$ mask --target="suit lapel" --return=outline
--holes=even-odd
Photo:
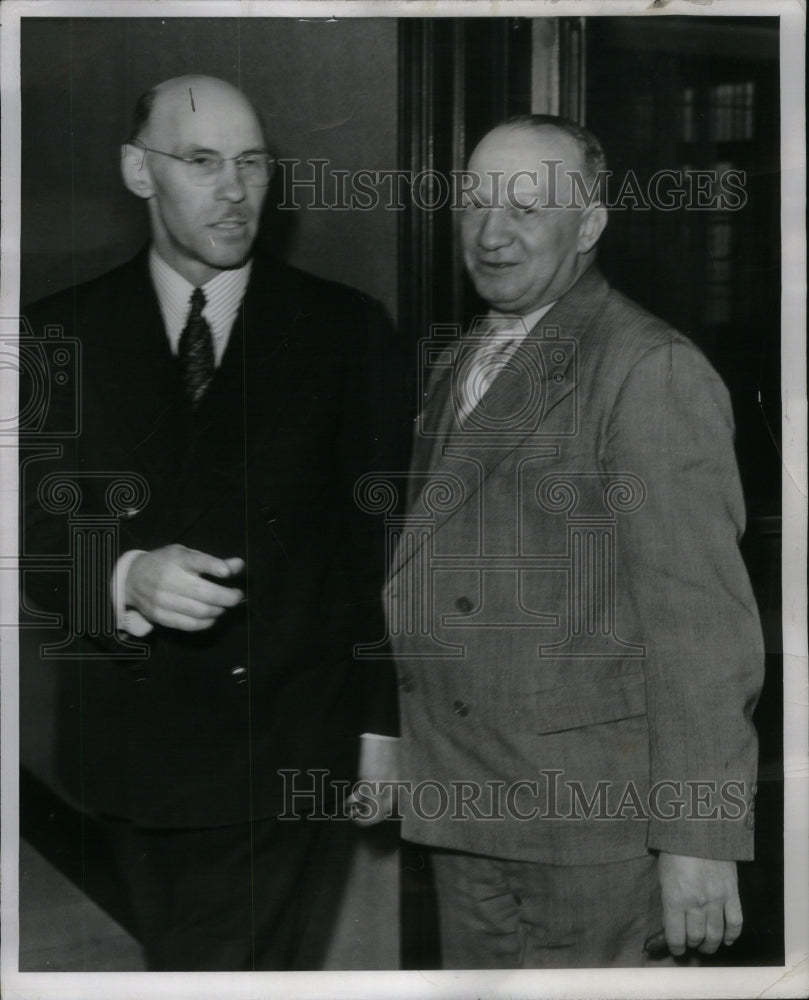
[[[121,468],[132,467],[143,474],[151,485],[163,482],[174,472],[185,446],[184,401],[176,360],[172,357],[157,299],[148,274],[147,256],[145,251],[134,259],[122,275],[114,301],[110,304],[104,337],[100,342],[101,366],[98,393],[105,397],[105,411],[116,415],[115,426],[122,429],[126,435]]]
[[[459,426],[449,371],[438,383],[428,402],[431,418],[436,414],[436,436],[429,448],[414,451],[414,459],[429,454],[429,465],[420,468],[413,462],[413,472],[423,472],[422,483],[449,478],[460,481],[461,491],[460,501],[447,512],[435,514],[433,534],[460,512],[507,457],[541,431],[553,442],[553,417],[560,404],[578,389],[580,375],[581,355],[594,322],[603,307],[609,288],[598,271],[592,267],[577,283],[532,329],[508,363],[500,372],[484,397],[486,416],[500,428],[508,428],[510,419],[514,420],[515,432],[475,430]],[[423,533],[417,533],[420,541],[405,552],[398,548],[394,554],[390,576],[395,575],[427,541]],[[421,515],[417,477],[411,477],[408,517]],[[472,458],[476,446],[484,444],[492,449],[485,467],[473,460],[462,461],[465,452]],[[535,411],[538,419],[533,423],[529,415]],[[578,411],[574,410],[574,420],[578,422]],[[521,424],[519,414],[526,414]]]
[[[287,372],[287,342],[294,333],[294,316],[289,307],[289,291],[282,279],[283,266],[274,261],[256,258],[240,310],[234,322],[223,358],[191,424],[190,440],[183,472],[186,483],[190,484],[181,530],[186,531],[234,490],[244,491],[250,462],[270,438],[276,415],[294,404]]]
[[[241,487],[247,442],[245,413],[247,386],[253,385],[252,402],[271,418],[271,407],[286,405],[282,330],[292,322],[275,268],[256,262],[219,368],[195,414],[186,400],[177,359],[172,354],[148,267],[148,251],[143,252],[125,267],[108,308],[107,330],[99,346],[102,359],[97,391],[105,397],[105,411],[116,414],[115,426],[124,429],[120,467],[143,474],[150,486],[155,504],[161,491],[167,499],[161,505],[161,521],[165,536],[179,539],[231,488]],[[240,440],[239,449],[233,449],[233,440]]]
[[[453,414],[451,385],[452,381],[452,368],[447,368],[442,370],[429,387],[429,393],[418,419],[416,440],[414,444],[411,466],[416,471],[428,470],[435,467],[452,424]]]

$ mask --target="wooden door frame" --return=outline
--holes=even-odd
[[[497,122],[512,115],[528,111],[561,114],[583,121],[584,87],[585,18],[402,18],[399,23],[399,111],[398,156],[399,166],[411,179],[427,171],[451,172],[463,169],[474,142]],[[413,339],[428,336],[432,323],[464,323],[469,317],[472,296],[465,277],[457,239],[457,212],[420,210],[410,197],[400,214],[398,242],[398,317],[400,328]]]

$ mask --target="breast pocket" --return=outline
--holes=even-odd
[[[641,671],[628,674],[599,679],[587,684],[579,683],[555,687],[535,693],[536,732],[543,734],[554,733],[646,715],[645,679]]]

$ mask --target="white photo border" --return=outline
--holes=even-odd
[[[544,0],[490,3],[485,0],[439,0],[435,3],[338,0],[240,3],[227,0],[112,0],[101,5],[91,0],[5,0],[0,9],[0,56],[2,95],[2,185],[0,319],[5,344],[16,338],[20,280],[20,24],[21,18],[84,17],[292,17],[296,18],[512,16],[516,17],[609,16],[781,16],[781,55],[783,557],[785,871],[785,966],[771,967],[623,970],[271,973],[196,974],[186,973],[19,973],[18,968],[18,772],[19,696],[18,643],[15,628],[0,628],[2,664],[2,952],[0,956],[1,993],[10,1000],[34,998],[142,1000],[146,997],[262,999],[272,994],[294,997],[444,998],[479,997],[697,998],[734,996],[797,997],[809,994],[809,713],[807,693],[807,485],[805,157],[804,57],[805,7],[799,0]],[[0,446],[0,582],[0,603],[4,609],[17,609],[17,448]],[[0,418],[16,412],[17,388],[13,358],[0,362]]]

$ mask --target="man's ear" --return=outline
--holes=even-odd
[[[121,148],[121,172],[125,186],[137,197],[147,199],[151,197],[154,191],[150,172],[145,163],[145,153],[143,149],[131,144],[124,144]]]
[[[605,205],[600,202],[586,208],[580,223],[578,249],[580,253],[587,253],[596,245],[607,223],[607,210]]]

